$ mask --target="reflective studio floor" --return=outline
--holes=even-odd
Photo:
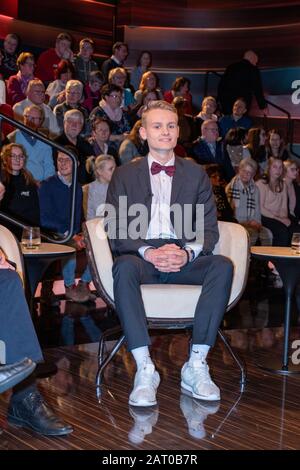
[[[7,424],[6,415],[9,391],[0,397],[0,449],[88,449],[92,450],[119,449],[171,450],[222,449],[300,449],[300,375],[282,376],[263,371],[256,365],[262,358],[281,357],[283,332],[284,291],[268,286],[267,280],[258,278],[254,273],[250,273],[248,284],[243,297],[236,308],[225,315],[223,327],[229,341],[247,365],[248,379],[245,391],[241,395],[239,385],[239,371],[220,339],[209,356],[210,369],[214,379],[221,389],[221,401],[208,403],[196,400],[180,391],[180,369],[187,356],[189,336],[187,332],[177,331],[153,335],[152,355],[161,376],[157,407],[142,409],[128,406],[128,398],[135,370],[132,359],[123,347],[106,370],[102,393],[101,404],[97,401],[95,390],[95,376],[97,368],[97,344],[100,333],[117,322],[99,298],[96,303],[82,305],[61,301],[59,307],[51,309],[42,307],[38,301],[35,306],[34,322],[48,363],[57,365],[58,371],[38,381],[47,400],[60,415],[74,427],[74,432],[67,437],[50,439]],[[291,339],[300,339],[299,313],[296,300],[293,304]],[[115,343],[110,340],[107,349]]]

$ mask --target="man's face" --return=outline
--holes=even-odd
[[[9,36],[5,38],[4,43],[4,50],[9,54],[14,54],[17,48],[18,42],[17,40]]]
[[[233,114],[238,117],[240,118],[245,114],[247,110],[245,104],[242,100],[236,100],[233,106]]]
[[[33,85],[28,93],[28,96],[29,100],[33,102],[34,104],[39,105],[43,104],[45,100],[45,89],[43,85]]]
[[[219,135],[218,127],[216,123],[209,123],[208,125],[202,128],[202,135],[207,143],[214,143],[218,139]]]
[[[64,131],[68,138],[75,139],[79,135],[81,131],[83,126],[81,120],[80,120],[76,118],[74,119],[67,119],[64,123]]]
[[[107,123],[103,122],[100,122],[93,131],[93,137],[98,140],[102,142],[106,142],[109,140],[110,134],[110,129]]]
[[[93,53],[93,47],[89,42],[85,42],[81,45],[80,50],[80,54],[83,59],[87,61],[89,61],[90,60]]]
[[[69,105],[74,106],[78,104],[81,98],[82,94],[81,89],[77,87],[73,87],[71,88],[67,88],[66,91],[66,100]]]
[[[126,46],[121,46],[120,48],[115,50],[114,54],[115,56],[121,63],[125,61],[128,55],[128,51]]]
[[[58,171],[61,175],[62,176],[66,178],[72,175],[72,171],[73,163],[70,157],[66,154],[59,152],[57,158],[57,167]]]
[[[168,110],[154,109],[147,113],[146,118],[145,127],[140,127],[140,134],[142,139],[147,140],[150,150],[158,151],[167,150],[173,150],[176,146],[179,133],[178,120],[177,114],[174,113]]]
[[[56,42],[56,47],[59,57],[63,58],[67,52],[68,51],[69,51],[71,47],[71,43],[69,40],[65,39],[64,39]]]
[[[34,130],[36,130],[41,127],[43,120],[43,118],[39,110],[35,109],[31,109],[31,110],[27,112],[24,116],[24,124],[28,127]]]

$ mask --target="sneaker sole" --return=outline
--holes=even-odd
[[[181,386],[184,392],[185,391],[189,391],[193,398],[194,398],[207,401],[220,401],[220,395],[213,394],[209,396],[209,397],[197,394],[194,392],[192,387],[188,385],[183,381],[181,381]]]
[[[134,402],[129,399],[128,404],[129,402],[129,405],[137,407],[149,407],[157,405],[157,400],[153,401],[154,402],[143,401],[138,402]]]

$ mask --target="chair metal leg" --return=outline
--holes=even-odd
[[[120,326],[118,325],[116,326],[111,328],[103,332],[99,339],[98,356],[98,365],[100,366],[103,361],[104,350],[105,344],[106,339],[111,336],[117,334],[121,333],[122,330]]]
[[[246,365],[245,364],[234,352],[226,337],[220,329],[218,329],[218,333],[223,342],[227,349],[239,368],[241,373],[240,384],[240,392],[243,393],[245,389],[247,377]]]
[[[97,398],[100,403],[101,399],[101,393],[102,395],[101,386],[102,378],[104,370],[109,363],[113,358],[115,355],[119,350],[124,342],[126,336],[122,335],[114,347],[111,351],[106,357],[99,365],[99,367],[96,376],[96,392]]]

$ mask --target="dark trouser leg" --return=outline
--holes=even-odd
[[[177,284],[202,285],[202,291],[196,307],[193,330],[193,344],[206,344],[212,346],[214,345],[218,329],[224,315],[229,298],[231,288],[233,273],[233,266],[230,260],[224,256],[216,255],[210,256],[200,256],[193,262],[187,265],[178,273],[170,273],[168,277],[168,283]]]
[[[129,350],[139,347],[149,345],[151,342],[148,332],[145,311],[140,289],[140,284],[146,284],[157,283],[159,279],[159,273],[152,264],[134,255],[124,255],[117,258],[113,266],[114,290],[114,295],[116,308],[128,346]]]
[[[268,228],[272,232],[273,236],[273,246],[290,246],[291,240],[291,232],[289,228],[285,225],[279,221],[276,220],[268,217],[262,216],[262,225]]]
[[[4,341],[6,352],[6,363],[13,363],[18,361],[25,357],[28,357],[35,361],[39,361],[43,360],[42,353],[40,347],[30,315],[26,301],[22,284],[19,276],[15,271],[9,270],[0,270],[0,297],[1,301],[0,316],[0,340]]]

